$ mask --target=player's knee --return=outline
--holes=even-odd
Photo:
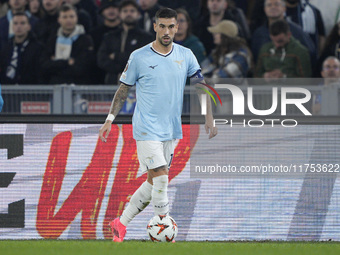
[[[152,186],[153,184],[153,178],[159,176],[165,175],[166,177],[168,174],[168,170],[167,166],[163,165],[165,166],[161,166],[154,169],[149,169],[147,175],[147,182],[151,184]]]
[[[157,191],[156,192],[156,194],[160,194],[165,193],[167,192],[168,182],[168,175],[161,175],[153,178],[153,190]]]
[[[153,177],[151,178],[158,176],[164,175],[168,175],[168,169],[166,165],[164,165],[153,169],[149,169],[148,174],[151,174],[149,175]]]
[[[152,186],[153,184],[153,183],[152,178],[153,178],[149,173],[148,171],[147,178],[147,182],[151,184]]]

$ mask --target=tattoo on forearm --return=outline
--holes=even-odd
[[[117,116],[125,102],[128,96],[129,91],[131,87],[122,83],[121,84],[114,97],[111,105],[110,112],[112,114],[115,116]]]

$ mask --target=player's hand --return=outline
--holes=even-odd
[[[99,131],[99,136],[101,140],[101,141],[106,142],[107,140],[107,138],[111,130],[111,126],[112,122],[110,121],[106,121],[102,126]]]
[[[209,139],[210,139],[217,135],[218,131],[216,126],[214,127],[213,117],[211,116],[207,116],[206,118],[205,127],[206,133],[209,134]]]

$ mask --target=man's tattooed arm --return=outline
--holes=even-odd
[[[132,86],[126,85],[122,83],[121,83],[119,88],[116,92],[114,98],[113,98],[110,110],[110,114],[112,114],[115,116],[117,116],[124,104],[128,96],[130,90]]]

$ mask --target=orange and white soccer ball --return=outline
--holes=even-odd
[[[178,232],[178,227],[174,219],[171,217],[167,215],[161,216],[163,215],[158,215],[160,216],[154,216],[149,222],[147,226],[147,233],[150,238],[153,242],[174,242]]]

